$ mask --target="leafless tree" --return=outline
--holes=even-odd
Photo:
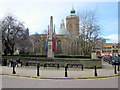
[[[31,52],[38,53],[40,52],[40,38],[41,38],[39,34],[36,33],[36,34],[30,36],[30,39],[32,48]]]
[[[25,37],[27,36],[25,30],[26,30],[22,22],[18,21],[14,16],[10,14],[11,15],[8,15],[1,20],[0,22],[0,26],[2,33],[2,40],[3,50],[2,50],[6,56],[8,54],[13,55],[15,50],[15,46],[16,46],[20,47],[20,43],[22,47],[22,45],[26,39]]]
[[[92,11],[93,10],[90,11],[86,11],[79,13],[80,21],[80,33],[82,41],[81,42],[81,46],[82,50],[81,50],[84,55],[90,55],[92,50],[93,48],[94,50],[97,44],[100,32],[100,28],[98,24],[97,25],[96,14],[94,10]]]

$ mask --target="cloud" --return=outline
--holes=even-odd
[[[72,7],[72,2],[66,3],[51,2],[51,0],[19,0],[1,0],[3,1],[1,5],[0,3],[0,18],[2,18],[7,11],[12,11],[18,19],[19,20],[23,22],[26,28],[29,28],[30,32],[30,34],[32,34],[36,32],[41,33],[46,29],[47,29],[49,24],[50,24],[50,17],[52,14],[53,18],[53,21],[56,27],[56,32],[58,31],[60,26],[61,20],[62,19],[64,19],[65,22],[66,15],[67,16],[71,13],[69,13]],[[117,33],[118,27],[117,21],[116,17],[115,19],[111,16],[108,20],[105,16],[105,18],[98,19],[102,21],[101,24],[102,22],[103,29],[102,34],[104,38],[110,39],[109,41],[117,42],[118,41],[118,37],[112,33]],[[77,11],[77,9],[81,10],[85,8],[87,9],[89,8],[84,6],[88,6],[88,4],[78,3],[74,3],[74,6]],[[101,13],[101,17],[104,17],[107,12],[111,10],[106,9],[108,10],[102,14]],[[90,4],[90,6],[94,6],[94,4]],[[102,9],[101,8],[100,6],[101,11],[106,11]],[[57,1],[61,1],[62,0],[55,0]],[[69,0],[63,0],[66,1],[71,1]],[[47,3],[43,1],[48,1]],[[112,12],[114,15],[113,11],[112,9]],[[108,17],[111,15],[107,16]],[[74,0],[70,0],[72,1]],[[77,0],[79,1],[81,0]],[[114,38],[115,36],[115,40]],[[109,22],[111,23],[108,23]],[[110,35],[111,34],[113,35]]]
[[[117,43],[118,41],[118,34],[110,34],[112,35],[104,36],[100,36],[106,39],[108,39],[107,42],[110,43]]]

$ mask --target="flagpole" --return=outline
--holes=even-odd
[[[48,26],[48,32],[49,30],[49,24]]]
[[[54,23],[54,28],[53,35],[53,39],[52,43],[53,43],[53,48],[52,46],[53,49],[54,54],[56,52],[54,51],[55,47],[54,46],[55,46],[54,41],[55,43],[55,25]]]
[[[45,51],[48,52],[48,45],[49,33],[49,26],[48,24],[48,29],[46,33],[46,44]]]
[[[55,29],[55,25],[54,23],[54,27],[53,38],[53,51],[55,55],[56,49],[56,36]]]

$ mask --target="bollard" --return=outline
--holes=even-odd
[[[65,66],[65,77],[67,77],[67,70],[68,66]]]
[[[47,64],[44,64],[44,68],[47,68]]]
[[[15,69],[15,63],[14,61],[12,67],[13,65],[13,74],[16,74]]]
[[[119,63],[118,65],[118,72],[119,70]]]
[[[59,69],[59,64],[57,64],[57,69]]]
[[[21,61],[21,68],[23,64],[22,63]]]
[[[13,67],[13,61],[9,62],[11,63],[11,67]]]
[[[82,72],[83,70],[83,64],[82,66]]]
[[[39,66],[40,64],[38,62],[37,67],[37,76],[39,76]]]
[[[95,76],[97,76],[97,69],[95,64]]]
[[[115,63],[114,73],[117,74],[116,65]]]

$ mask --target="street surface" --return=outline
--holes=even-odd
[[[41,67],[40,68],[40,77],[37,77],[36,74],[36,67],[31,67],[33,66],[27,67],[17,67],[16,70],[17,73],[15,75],[17,76],[13,76],[12,71],[12,67],[4,66],[0,66],[2,69],[0,73],[0,74],[2,77],[2,88],[118,88],[118,87],[120,80],[118,83],[118,77],[120,78],[120,76],[115,76],[118,75],[120,75],[120,72],[118,71],[117,70],[117,74],[114,74],[114,66],[111,65],[105,62],[102,62],[103,68],[101,69],[97,69],[98,73],[98,75],[96,78],[94,75],[94,69],[84,69],[83,71],[79,68],[69,68],[68,71],[68,77],[65,77],[64,74],[64,68],[57,69],[53,67],[54,68],[49,68],[45,69]],[[53,78],[51,79],[42,79],[44,78]],[[105,77],[103,78],[98,78],[100,77]],[[69,78],[73,78],[74,79],[69,79]],[[83,79],[77,79],[79,78],[81,78]],[[84,79],[82,78],[86,78],[87,79]],[[106,77],[107,76],[109,77]],[[111,77],[112,76],[114,77]],[[34,78],[35,77],[37,78]],[[38,79],[39,78],[41,79]],[[67,79],[64,79],[65,78]]]
[[[46,68],[40,67],[39,72],[40,70],[40,77],[45,78],[65,78],[65,69],[63,68],[58,69],[55,67],[50,67]],[[81,68],[68,68],[68,77],[66,78],[84,78],[91,77],[95,77],[95,72],[94,74],[95,70],[93,69],[84,69],[82,72]],[[104,68],[100,69],[97,69],[97,77],[113,76],[118,75],[118,70],[116,75],[114,72],[115,70],[114,71],[114,66],[111,65],[105,62],[102,62],[102,67]],[[16,73],[15,75],[25,76],[36,77],[37,77],[36,70],[36,66],[32,66],[28,67],[22,66],[24,67],[16,67],[15,69]],[[12,75],[13,71],[13,68],[11,67],[5,66],[0,66],[1,67],[2,67],[2,73],[0,73],[1,74],[7,74]]]
[[[118,88],[118,79],[117,77],[113,78],[96,79],[92,79],[78,80],[51,80],[35,79],[25,78],[21,77],[7,76],[2,76],[2,88]]]

